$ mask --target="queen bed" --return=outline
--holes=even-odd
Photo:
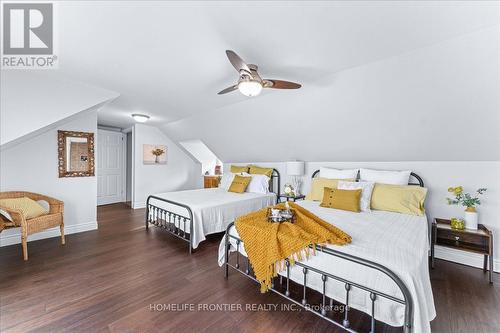
[[[146,229],[151,224],[156,226],[176,237],[189,243],[189,253],[196,249],[201,242],[206,239],[206,235],[225,231],[228,225],[240,216],[276,203],[280,187],[280,173],[274,168],[269,181],[269,191],[265,193],[233,193],[221,188],[212,188],[180,191],[161,193],[149,196],[146,205]]]
[[[328,245],[322,248],[317,246],[316,254],[305,261],[298,262],[293,266],[286,261],[286,269],[280,273],[279,284],[274,286],[271,290],[298,304],[347,331],[351,331],[349,320],[349,307],[365,312],[371,316],[371,332],[375,331],[375,319],[393,326],[402,326],[405,332],[430,332],[430,322],[435,316],[434,304],[428,269],[428,223],[425,215],[419,216],[383,211],[376,211],[356,213],[335,209],[320,207],[319,201],[297,201],[297,203],[320,218],[337,226],[352,237],[352,243],[345,246]],[[249,262],[243,244],[234,225],[230,225],[219,248],[219,265],[225,266],[226,278],[230,267],[253,279]],[[334,300],[348,306],[341,321],[337,321],[328,315],[328,300]],[[307,295],[310,288],[322,294],[322,300],[318,310],[308,304]],[[302,299],[293,299],[290,294],[290,281],[300,284],[303,288]],[[412,174],[418,181],[418,185],[423,186],[422,178]],[[231,251],[236,258],[230,261]]]

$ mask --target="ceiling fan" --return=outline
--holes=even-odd
[[[239,78],[238,83],[219,92],[219,95],[225,94],[238,89],[243,95],[251,97],[259,95],[263,88],[284,89],[297,89],[301,87],[301,84],[287,81],[271,79],[262,79],[257,72],[259,66],[252,64],[246,64],[241,57],[239,57],[233,50],[226,50],[226,54],[229,60],[239,74]]]

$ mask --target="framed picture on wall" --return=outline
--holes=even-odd
[[[167,148],[165,145],[143,144],[143,164],[148,165],[162,165],[167,164]]]

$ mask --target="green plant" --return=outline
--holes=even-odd
[[[484,192],[488,189],[484,188],[480,188],[476,191],[477,195],[473,197],[470,193],[464,193],[462,185],[457,187],[452,187],[448,188],[448,192],[453,193],[456,198],[450,199],[452,198],[447,198],[448,204],[451,205],[462,205],[468,209],[472,209],[476,206],[481,204],[479,196],[484,194]]]

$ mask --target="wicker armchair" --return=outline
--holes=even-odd
[[[61,235],[61,244],[65,244],[63,215],[64,205],[62,201],[40,194],[29,192],[16,191],[14,192],[0,192],[0,199],[29,197],[28,198],[36,201],[41,200],[48,202],[49,206],[49,213],[38,217],[26,220],[25,217],[21,211],[7,208],[0,205],[0,209],[1,209],[9,213],[12,218],[12,222],[4,218],[0,214],[0,230],[21,227],[21,238],[24,261],[28,260],[27,241],[28,235],[32,234],[51,228],[59,226]]]

